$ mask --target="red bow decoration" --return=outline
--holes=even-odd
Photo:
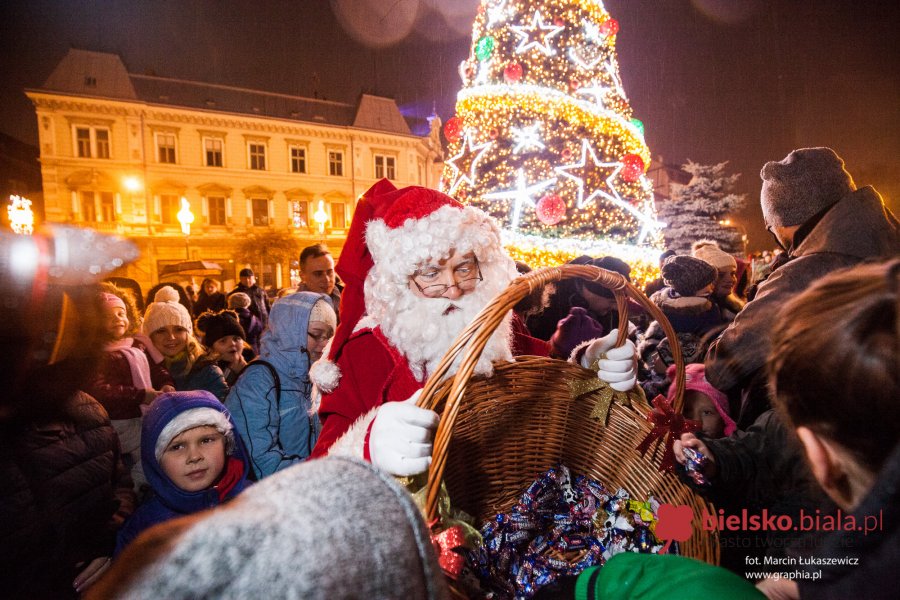
[[[432,542],[438,555],[438,561],[441,568],[445,574],[453,579],[457,579],[461,572],[465,562],[464,557],[453,550],[457,548],[463,547],[465,542],[465,538],[462,527],[457,525],[447,529],[442,532],[431,536]]]
[[[644,455],[654,441],[662,439],[665,446],[664,454],[659,470],[664,472],[673,470],[674,464],[674,455],[673,446],[675,438],[680,438],[681,434],[696,431],[701,425],[696,421],[685,419],[683,415],[674,411],[670,402],[663,395],[659,395],[653,399],[654,410],[646,417],[653,425],[652,429],[636,449]]]

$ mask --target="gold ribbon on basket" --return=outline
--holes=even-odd
[[[592,362],[588,368],[595,376],[583,379],[574,379],[569,382],[569,390],[572,398],[574,399],[599,390],[599,397],[590,415],[591,418],[601,421],[604,426],[608,425],[609,412],[613,401],[617,401],[624,406],[631,406],[632,399],[647,402],[642,389],[638,385],[626,392],[622,392],[615,390],[596,376],[599,366],[599,359]]]

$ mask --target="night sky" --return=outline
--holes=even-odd
[[[605,7],[620,23],[617,45],[621,76],[636,117],[644,122],[650,151],[671,163],[729,161],[730,171],[743,173],[737,191],[748,194],[748,207],[739,218],[749,229],[752,249],[771,246],[762,227],[758,203],[760,167],[768,160],[779,160],[796,147],[829,145],[844,158],[858,184],[874,184],[895,212],[900,212],[900,56],[896,48],[900,6],[897,1],[763,0],[606,0]],[[352,102],[363,92],[395,97],[405,115],[425,119],[435,107],[443,121],[451,116],[460,82],[456,67],[468,55],[477,0],[221,0],[164,2],[159,0],[24,0],[2,3],[0,10],[0,131],[34,145],[37,141],[36,120],[22,89],[40,86],[69,47],[118,53],[130,71]]]

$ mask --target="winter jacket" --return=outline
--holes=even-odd
[[[201,289],[197,300],[193,306],[193,316],[195,319],[207,311],[217,312],[226,309],[226,296],[221,292],[216,292],[209,296],[204,289]]]
[[[270,303],[267,294],[264,289],[255,284],[251,287],[247,287],[243,283],[239,283],[235,288],[228,293],[228,297],[237,292],[242,292],[246,294],[250,297],[251,303],[249,309],[252,314],[257,317],[264,328],[267,324],[269,315]]]
[[[89,384],[85,386],[85,391],[101,403],[113,420],[140,418],[140,406],[145,400],[145,390],[135,388],[129,363],[126,357],[120,352],[105,352],[96,375]],[[174,385],[172,378],[161,362],[156,364],[148,353],[147,360],[149,364],[151,381],[154,389],[159,390],[165,385]],[[142,345],[135,341],[133,346],[144,349]]]
[[[155,447],[161,431],[174,417],[189,409],[207,407],[223,413],[234,424],[233,419],[224,406],[207,391],[195,391],[188,393],[168,393],[160,395],[152,404],[143,421],[141,440],[142,463],[145,476],[153,491],[153,496],[138,508],[119,533],[115,552],[116,556],[141,532],[151,526],[174,518],[194,513],[220,504],[234,497],[249,485],[247,478],[251,470],[245,448],[239,435],[235,435],[233,452],[226,462],[225,472],[219,484],[201,491],[189,492],[177,487],[163,471],[155,455]],[[219,489],[222,483],[227,481],[227,489]]]
[[[245,340],[251,347],[255,354],[259,354],[260,346],[260,339],[263,332],[264,328],[259,319],[246,308],[235,308],[233,309],[238,315],[239,321],[246,335]]]
[[[738,420],[739,427],[747,427],[766,407],[766,395],[757,391],[764,380],[761,374],[771,347],[772,325],[781,307],[788,301],[825,275],[857,264],[865,260],[891,257],[900,254],[900,224],[884,204],[879,194],[872,187],[864,187],[847,195],[827,211],[790,253],[790,260],[777,269],[759,287],[754,299],[743,308],[732,323],[710,347],[705,361],[707,378],[712,385],[733,397],[743,390],[750,390],[751,399],[745,400],[742,414]]]
[[[272,365],[277,372],[280,383],[280,398],[273,376],[265,366],[251,364],[244,369],[225,401],[234,416],[236,425],[248,448],[254,471],[260,479],[306,459],[310,454],[318,436],[318,419],[313,410],[311,401],[312,385],[309,378],[310,357],[306,348],[309,317],[314,304],[323,298],[330,302],[329,296],[308,292],[299,292],[282,298],[273,305],[269,325],[262,337],[260,359]]]
[[[804,570],[821,573],[821,580],[801,579],[799,585],[801,600],[812,599],[830,600],[834,599],[863,598],[875,600],[896,598],[900,587],[900,571],[896,568],[900,563],[900,445],[896,445],[881,470],[873,487],[857,507],[850,514],[862,529],[869,525],[869,530],[846,530],[830,532],[812,554],[817,560],[804,566]],[[839,564],[844,557],[858,558],[858,564]],[[825,564],[829,559],[837,559],[835,564]],[[874,527],[877,519],[878,528]]]
[[[344,458],[331,457],[295,465],[248,488],[234,501],[201,515],[169,522],[166,526],[152,529],[121,555],[117,564],[89,591],[88,598],[161,598],[183,600],[194,598],[300,598],[310,600],[329,600],[342,598],[442,600],[449,597],[428,530],[411,496],[392,477],[365,463]]]
[[[228,394],[228,387],[223,373],[216,363],[203,355],[195,361],[189,372],[186,368],[186,360],[184,359],[169,363],[168,368],[173,379],[177,391],[205,390],[210,392],[222,402]]]
[[[117,525],[134,510],[136,500],[128,473],[119,459],[118,439],[106,413],[98,402],[83,392],[78,392],[38,421],[17,419],[0,424],[0,578],[0,596],[11,598],[60,598],[75,597],[72,582],[78,571],[76,564],[112,554]],[[51,404],[46,397],[33,400]]]

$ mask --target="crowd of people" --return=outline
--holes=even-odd
[[[409,511],[404,493],[374,475],[413,476],[428,470],[438,415],[415,404],[422,388],[456,337],[486,304],[530,265],[514,263],[502,246],[499,227],[489,215],[432,189],[398,188],[382,179],[361,198],[337,264],[326,246],[315,244],[300,253],[301,286],[271,301],[247,267],[227,296],[213,279],[204,279],[196,296],[174,284],[153,288],[142,313],[132,292],[108,282],[72,287],[57,281],[22,283],[17,311],[26,316],[36,289],[53,289],[81,312],[79,342],[95,344],[62,360],[27,352],[12,362],[15,378],[0,413],[2,468],[14,485],[4,494],[3,556],[16,566],[5,589],[31,597],[124,596],[167,586],[186,596],[205,596],[234,580],[270,594],[347,589],[326,580],[323,558],[292,565],[279,547],[297,549],[299,537],[317,533],[324,547],[342,545],[324,532],[356,527],[381,540],[378,551],[409,558],[406,575],[421,597],[445,597],[434,557],[420,551],[426,526]],[[812,548],[765,536],[751,548],[723,544],[722,565],[743,577],[748,558],[772,552],[866,556],[860,567],[822,567],[820,580],[767,579],[741,589],[741,597],[841,597],[864,588],[870,598],[897,588],[897,574],[874,563],[900,560],[897,490],[900,429],[898,357],[900,273],[900,228],[874,188],[857,187],[838,155],[828,148],[805,148],[763,166],[760,205],[779,252],[771,261],[732,256],[710,240],[696,240],[689,254],[663,253],[659,279],[645,289],[677,333],[673,341],[640,305],[631,305],[623,323],[611,290],[584,279],[564,280],[521,301],[493,333],[476,367],[476,375],[490,376],[495,362],[533,353],[581,364],[617,392],[640,386],[649,398],[675,394],[673,344],[678,344],[687,365],[683,413],[698,426],[675,443],[675,459],[684,464],[686,447],[706,455],[703,484],[679,474],[728,514],[765,510],[775,514],[882,514],[882,530],[867,536],[848,534],[853,548],[826,534]],[[304,524],[295,535],[260,525],[260,510],[281,514],[284,499],[296,494],[304,477],[335,487],[334,495],[307,485],[306,496],[354,509],[327,511],[324,523]],[[709,597],[724,578],[715,569],[648,556],[619,569],[637,570],[666,589],[660,569],[684,571],[692,597]],[[368,559],[330,577],[366,582],[367,596],[392,597],[405,573],[394,566],[376,578]],[[171,581],[174,566],[192,560],[188,548],[218,556],[217,539],[238,549],[209,577]],[[4,334],[4,342],[28,349],[73,335],[55,324]],[[631,267],[619,258],[580,256],[570,262],[607,268],[631,280]],[[64,424],[57,457],[36,442],[49,423]],[[248,570],[251,545],[265,549],[273,577]],[[394,510],[414,526],[387,531],[372,516]],[[368,515],[346,494],[381,498]],[[575,579],[545,592],[571,598]],[[77,442],[80,453],[63,450],[90,430],[92,443]],[[251,536],[241,522],[258,524],[266,539]],[[77,480],[74,469],[93,463],[92,476]],[[5,548],[16,541],[26,547],[16,557]],[[55,551],[42,558],[40,548],[52,538]],[[615,348],[620,328],[628,331],[624,345]],[[96,530],[82,534],[88,513]],[[64,481],[48,476],[66,468]],[[594,576],[590,585],[613,585]],[[53,515],[33,512],[55,505]],[[57,307],[45,293],[41,305]],[[27,494],[38,509],[25,509]]]

